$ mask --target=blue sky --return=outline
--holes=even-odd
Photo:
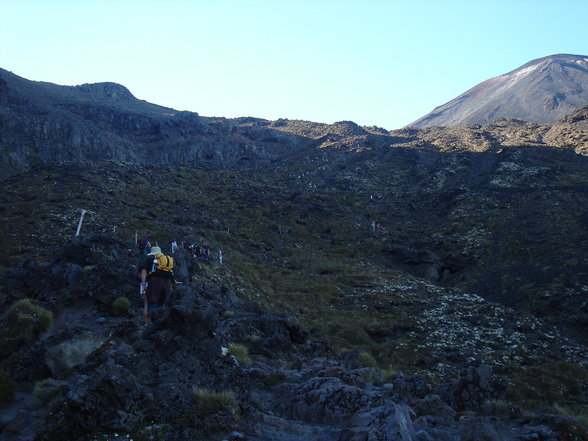
[[[328,123],[349,119],[361,125],[396,129],[406,125],[486,79],[506,73],[531,60],[558,53],[588,55],[588,2],[581,0],[511,0],[481,1],[285,0],[169,0],[165,1],[133,0],[68,1],[0,0],[0,67],[28,79],[66,85],[111,81],[127,86],[137,98],[176,109],[194,111],[206,116],[278,118],[299,119]]]

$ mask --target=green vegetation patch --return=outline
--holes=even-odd
[[[53,325],[53,316],[52,312],[41,307],[33,304],[30,299],[22,299],[12,305],[8,313],[7,322],[9,329],[25,341],[30,341],[36,337],[42,332],[46,331]]]
[[[196,428],[203,433],[228,432],[236,427],[239,419],[240,409],[238,402],[234,393],[230,391],[217,391],[200,387],[193,387],[193,393],[194,405],[190,407],[179,419],[178,423]]]
[[[544,406],[564,406],[573,408],[582,404],[580,399],[588,394],[588,369],[577,364],[566,362],[547,362],[541,366],[524,367],[518,366],[514,367],[507,373],[511,382],[507,391],[511,401],[522,408],[531,410]],[[588,403],[583,403],[585,407]]]

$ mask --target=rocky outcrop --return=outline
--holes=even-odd
[[[256,168],[260,160],[266,162],[283,158],[284,151],[297,150],[306,146],[308,142],[295,136],[250,123],[246,119],[234,121],[199,117],[197,113],[177,111],[138,100],[123,86],[112,83],[87,84],[71,87],[29,81],[0,69],[1,86],[0,91],[0,144],[3,148],[0,157],[4,163],[22,167],[40,161],[86,161],[109,160],[150,163],[207,162],[217,166],[239,168]]]
[[[485,126],[431,127],[421,131],[409,130],[388,131],[377,127],[361,127],[350,121],[322,124],[305,121],[278,120],[274,122],[256,118],[207,118],[194,113],[165,108],[137,99],[123,86],[112,83],[85,84],[73,87],[29,81],[0,69],[0,160],[7,170],[22,169],[40,162],[64,161],[91,162],[107,160],[156,164],[197,164],[236,170],[261,170],[280,165],[302,164],[310,159],[325,156],[318,153],[328,149],[349,152],[379,151],[392,147],[460,152],[498,151],[507,146],[558,146],[585,154],[586,138],[581,123],[570,124],[565,119],[554,126],[519,121],[525,117],[515,113],[497,114],[480,122],[489,122]],[[562,109],[570,111],[586,103],[560,107],[558,118],[565,115]],[[467,120],[460,124],[479,122]],[[324,166],[315,162],[311,167]],[[536,118],[529,121],[545,121]]]
[[[578,154],[584,155],[588,155],[588,107],[582,107],[563,118],[551,127],[545,135],[545,141],[551,145],[556,145],[569,148],[573,148]]]
[[[154,317],[154,322],[145,328],[141,322],[139,297],[131,297],[131,309],[123,317],[102,314],[110,296],[90,295],[103,289],[106,279],[114,277],[120,284],[134,257],[123,253],[124,246],[108,235],[79,236],[62,250],[52,264],[28,264],[10,270],[11,283],[2,285],[2,311],[17,297],[24,295],[54,312],[56,325],[36,341],[18,348],[17,356],[3,360],[3,368],[16,380],[19,393],[0,412],[0,431],[3,440],[81,440],[99,437],[155,437],[162,440],[185,439],[210,439],[211,431],[225,433],[225,439],[288,441],[303,439],[313,441],[371,440],[492,439],[510,440],[561,439],[561,433],[574,433],[580,440],[588,435],[575,418],[539,413],[530,418],[497,412],[490,404],[506,399],[505,389],[489,364],[465,361],[460,375],[448,374],[436,389],[421,375],[404,375],[401,371],[385,378],[379,370],[361,363],[358,351],[335,357],[324,343],[309,340],[309,334],[290,316],[272,313],[251,302],[240,300],[226,287],[188,281],[174,291],[169,304]],[[69,280],[58,268],[104,261],[105,256],[116,256],[122,270],[108,271],[104,265],[92,273]],[[225,392],[225,398],[216,405],[200,400],[194,390]],[[227,347],[238,343],[248,348],[252,361],[241,361],[227,352]],[[45,280],[58,279],[58,283],[26,285],[32,274],[54,274]],[[467,360],[468,345],[453,344],[459,360]],[[483,302],[462,297],[462,310]],[[533,355],[533,345],[519,352]],[[34,390],[37,402],[27,399]],[[27,427],[19,424],[26,413]],[[443,319],[454,322],[450,314]],[[439,290],[436,297],[446,296]]]

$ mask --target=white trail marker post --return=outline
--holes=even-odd
[[[81,216],[78,225],[76,233],[76,236],[78,236],[80,232],[84,216],[86,212],[87,211],[82,209],[81,214]]]

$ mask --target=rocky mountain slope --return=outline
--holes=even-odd
[[[448,126],[482,124],[505,118],[516,119],[537,123],[554,123],[576,109],[588,105],[588,57],[580,55],[558,54],[531,61],[508,73],[482,82],[445,104],[436,108],[431,112],[409,125],[418,128],[437,126]]]
[[[299,162],[301,158],[325,147],[358,151],[380,147],[434,148],[444,150],[475,151],[496,150],[502,146],[541,145],[571,148],[579,152],[587,151],[588,138],[586,126],[564,118],[556,127],[511,120],[501,120],[484,126],[428,131],[407,130],[389,131],[376,127],[360,127],[352,122],[344,121],[330,125],[288,120],[269,121],[255,118],[224,119],[203,117],[191,112],[180,112],[138,100],[123,86],[112,83],[88,84],[73,87],[30,81],[0,69],[0,167],[7,174],[39,162],[50,161],[97,161],[112,160],[125,162],[201,164],[208,163],[218,167],[236,169],[263,169],[269,164]]]
[[[327,340],[316,340],[290,316],[262,310],[258,304],[238,298],[226,285],[203,282],[200,276],[211,271],[223,274],[218,265],[194,260],[182,251],[175,254],[178,276],[185,284],[175,290],[167,308],[154,317],[154,324],[143,327],[136,287],[129,279],[134,259],[125,245],[106,233],[78,236],[58,252],[50,264],[40,264],[31,259],[21,266],[8,269],[2,285],[2,306],[12,303],[2,324],[2,361],[0,429],[3,440],[150,440],[290,440],[329,441],[355,439],[392,440],[585,440],[588,434],[577,419],[565,414],[582,412],[588,375],[585,347],[561,336],[555,328],[473,295],[446,290],[400,274],[385,280],[385,292],[359,288],[351,303],[342,302],[335,309],[383,314],[411,313],[415,322],[410,331],[386,333],[383,321],[378,336],[423,372],[410,374],[377,365],[377,360],[361,347],[337,355]],[[548,396],[555,407],[535,407]],[[127,298],[128,309],[119,306]]]
[[[380,439],[397,425],[382,425],[403,401],[421,413],[410,419],[415,434],[421,429],[434,438],[497,439],[584,439],[556,436],[561,425],[577,434],[583,417],[586,404],[586,247],[585,220],[586,192],[586,160],[571,151],[532,147],[504,147],[502,153],[435,153],[422,149],[392,149],[384,156],[329,148],[321,152],[322,171],[313,157],[293,168],[252,173],[206,168],[109,163],[44,165],[4,180],[1,223],[4,248],[11,257],[0,289],[5,335],[13,335],[10,310],[19,299],[28,298],[54,315],[54,325],[35,339],[19,343],[3,360],[3,368],[14,383],[15,398],[0,413],[6,439],[22,439],[25,428],[13,429],[23,414],[31,415],[23,427],[34,426],[37,439],[75,439],[92,433],[98,439],[115,439],[113,433],[148,434],[161,430],[170,438],[208,439],[219,424],[225,437],[233,429],[250,439],[343,439],[353,431]],[[225,263],[186,260],[187,253],[178,256],[185,286],[174,295],[170,313],[183,302],[200,299],[191,319],[174,314],[157,322],[156,333],[142,327],[133,265],[135,232],[148,233],[165,248],[170,239],[209,244],[225,251]],[[172,417],[198,404],[189,390],[210,387],[234,393],[230,414],[193,410],[197,422]],[[257,375],[264,371],[271,385],[243,383],[250,373],[247,364],[228,376],[221,348],[232,343],[248,347]],[[272,338],[283,332],[265,328],[264,308],[288,316],[279,319],[300,325],[278,356]],[[162,370],[156,380],[144,378],[137,361],[163,351],[149,371]],[[116,374],[101,355],[105,345],[130,351],[120,360],[113,354]],[[104,233],[70,242],[82,208],[87,210],[82,231]],[[49,381],[49,399],[33,398],[36,384]],[[226,326],[244,327],[240,334],[222,334],[218,320]],[[130,299],[130,309],[119,311],[114,305],[119,297]],[[247,313],[256,326],[239,324],[239,315]],[[162,382],[181,395],[159,394]],[[257,305],[241,312],[238,301],[254,301]],[[199,311],[213,307],[213,318],[201,319]],[[138,391],[129,398],[116,395],[118,390]],[[157,410],[172,400],[180,409]],[[196,328],[176,329],[182,323],[193,323]],[[372,232],[372,218],[384,226]],[[152,183],[164,180],[168,185],[154,189]],[[59,415],[59,427],[52,426],[52,415]],[[293,389],[275,388],[274,380]],[[189,349],[181,340],[197,341]],[[357,396],[349,401],[349,385]]]
[[[108,160],[160,163],[190,162],[212,160],[229,166],[236,165],[251,166],[259,158],[267,160],[285,156],[290,148],[305,146],[304,139],[277,131],[258,130],[244,119],[235,121],[200,117],[197,113],[177,111],[138,100],[123,86],[112,83],[90,84],[70,87],[26,80],[4,70],[0,70],[0,160],[7,172],[13,167],[19,167],[39,161],[85,161]]]
[[[551,125],[502,119],[485,125],[388,131],[344,121],[329,125],[287,120],[213,119],[166,109],[137,100],[123,86],[104,84],[68,88],[23,80],[2,71],[0,135],[5,169],[0,196],[0,235],[7,258],[0,265],[5,274],[0,283],[0,432],[5,440],[223,439],[274,440],[587,440],[588,392],[587,327],[588,319],[588,202],[588,112],[583,107]],[[135,235],[148,234],[168,251],[172,238],[184,246],[176,256],[182,285],[152,326],[142,326],[135,274]],[[191,259],[185,247],[206,242],[225,253],[224,262]],[[86,211],[81,236],[73,239],[82,208]],[[87,132],[87,141],[76,143],[70,134]]]

